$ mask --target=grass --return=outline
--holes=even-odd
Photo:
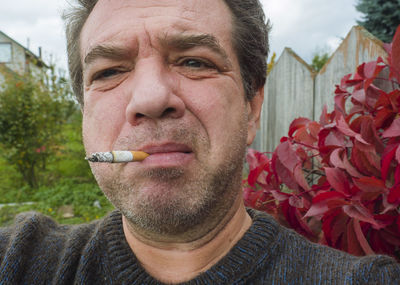
[[[114,208],[105,197],[97,185],[88,183],[78,184],[70,180],[65,180],[52,187],[42,187],[33,193],[27,195],[34,204],[31,205],[7,206],[0,208],[0,226],[5,226],[11,224],[16,214],[28,211],[38,211],[53,218],[60,223],[65,224],[72,224],[83,223],[100,218],[109,212]],[[74,216],[70,218],[64,218],[63,214],[59,209],[64,206],[72,207]]]

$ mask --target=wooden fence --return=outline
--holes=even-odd
[[[268,77],[264,92],[264,104],[261,116],[260,129],[251,147],[261,151],[272,152],[278,144],[281,137],[287,135],[290,123],[297,117],[306,117],[318,121],[324,105],[328,105],[328,111],[333,110],[335,85],[340,83],[341,78],[347,74],[355,72],[357,67],[364,62],[376,60],[379,55],[385,59],[387,55],[383,47],[383,43],[360,26],[354,26],[343,41],[319,73],[313,72],[312,68],[293,51],[289,48],[285,48]]]

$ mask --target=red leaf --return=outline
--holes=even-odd
[[[347,97],[343,94],[339,94],[334,97],[335,104],[335,109],[339,110],[343,115],[346,115],[346,109],[345,105]],[[346,94],[348,95],[347,91]]]
[[[357,101],[358,102],[362,104],[365,104],[366,98],[365,90],[363,89],[359,89],[361,90],[354,91],[352,95],[352,99]]]
[[[321,114],[319,122],[321,126],[325,127],[326,125],[330,124],[330,116],[329,116],[327,111],[327,107],[325,104],[323,107],[323,110]]]
[[[380,163],[375,161],[375,157],[373,153],[365,152],[361,151],[358,147],[353,147],[351,155],[351,160],[352,164],[356,166],[357,170],[361,172],[365,176],[374,176],[378,177],[380,175],[380,171],[376,167],[376,163]],[[380,168],[379,165],[378,168]]]
[[[262,211],[268,211],[269,213],[273,212],[276,207],[276,204],[274,199],[269,195],[263,191],[254,191],[253,189],[249,188],[244,188],[243,199],[244,197],[245,204],[246,206]]]
[[[398,163],[400,164],[400,147],[398,147],[396,151],[396,152],[395,156]]]
[[[287,200],[293,195],[286,193],[276,190],[272,190],[270,191],[271,195],[275,198],[274,199],[280,202],[282,202]]]
[[[350,193],[350,189],[349,185],[348,178],[342,170],[335,168],[329,168],[325,167],[324,170],[326,174],[327,179],[330,185],[337,191],[345,195],[347,195]]]
[[[330,192],[326,192],[319,194],[313,198],[312,203],[310,208],[304,216],[305,217],[318,216],[323,214],[329,210],[348,204],[349,203],[344,200],[345,196],[342,194],[338,192],[334,191],[328,191]]]
[[[397,205],[396,204],[392,204],[388,202],[388,194],[384,194],[383,196],[382,203],[383,209],[381,213],[381,214],[385,214],[393,210],[395,210],[397,209]]]
[[[386,181],[387,177],[390,167],[392,161],[395,155],[398,146],[387,146],[384,153],[382,157],[382,169],[381,167],[382,179],[384,181]]]
[[[294,207],[292,207],[289,203],[289,201],[284,201],[282,205],[281,209],[285,217],[291,228],[295,230],[299,233],[312,240],[316,239],[315,238],[315,235],[304,221],[298,209]]]
[[[388,54],[391,55],[392,53],[392,43],[385,43],[384,42],[383,47]]]
[[[382,193],[386,192],[386,190],[385,183],[381,180],[374,177],[366,177],[368,176],[357,179],[353,179],[354,184],[360,189],[363,191],[368,192],[375,192]]]
[[[388,202],[392,204],[400,204],[400,184],[391,188],[388,197]]]
[[[353,85],[349,85],[348,82],[350,79],[352,75],[351,73],[349,74],[348,74],[344,76],[343,77],[341,80],[340,88],[345,89],[352,86]]]
[[[303,207],[304,209],[304,203],[303,198],[296,195],[291,195],[291,197],[289,199],[289,204],[293,207],[302,209]]]
[[[343,249],[343,248],[338,246],[340,242],[340,238],[343,237],[343,236],[346,231],[348,222],[349,222],[349,218],[340,210],[340,214],[336,216],[334,222],[333,220],[332,227],[331,240],[333,244],[336,248]]]
[[[382,135],[383,138],[393,137],[397,137],[400,136],[400,118],[398,118],[394,120],[389,128],[384,131]]]
[[[357,236],[354,230],[354,221],[353,219],[348,223],[347,228],[346,234],[347,236],[347,252],[354,255],[360,256],[364,255],[364,252],[357,238]]]
[[[400,214],[397,218],[396,222],[398,231],[400,231]]]
[[[264,170],[266,167],[270,162],[269,158],[264,154],[257,151],[253,149],[249,148],[246,157],[249,167],[250,170],[247,181],[250,186],[255,186],[256,183],[260,175]]]
[[[364,140],[370,144],[374,145],[376,150],[378,153],[382,153],[384,149],[384,145],[379,136],[375,128],[374,122],[372,116],[362,116],[357,119],[361,120],[361,131],[360,129],[361,136]]]
[[[362,204],[358,203],[355,202],[354,204],[348,205],[343,206],[343,210],[349,217],[372,224],[375,228],[379,229],[382,225],[376,221],[371,213]]]
[[[334,191],[329,191],[321,193],[320,193],[313,198],[312,200],[312,204],[314,204],[327,201],[328,200],[337,199],[335,200],[340,199],[344,200],[345,199],[345,195],[342,194],[342,193]]]
[[[350,163],[347,157],[348,156],[344,156],[343,160],[343,164],[345,169],[352,177],[356,177],[358,178],[363,176],[362,174],[358,172],[356,168]]]
[[[384,92],[376,87],[372,85],[366,89],[366,104],[371,108],[375,108],[376,104],[377,103],[379,98]]]
[[[366,63],[364,66],[364,74],[366,78],[373,78],[377,76],[380,72],[382,70],[383,66],[379,65],[377,61],[373,61]]]
[[[316,141],[316,139],[311,136],[308,131],[306,127],[302,127],[302,128],[296,130],[295,134],[293,138],[298,142],[300,142],[306,145],[313,145]]]
[[[302,118],[302,117],[294,120],[290,125],[288,135],[290,137],[292,137],[295,132],[299,129],[305,127],[311,120],[307,118]]]
[[[338,168],[345,169],[345,167],[341,158],[342,152],[343,154],[343,149],[338,148],[333,151],[332,152],[330,156],[330,161],[331,165]]]
[[[391,66],[394,71],[393,74],[399,83],[400,81],[400,26],[398,26],[392,42],[391,61]]]
[[[279,159],[274,159],[277,156],[274,154],[273,159],[274,161],[274,167],[276,172],[279,176],[280,180],[290,189],[298,191],[299,190],[299,186],[295,180],[293,176],[293,172],[286,168]]]
[[[261,165],[265,166],[264,165],[268,164],[269,160],[269,158],[265,155],[253,149],[249,148],[247,152],[246,159],[250,169],[251,170],[261,167],[259,166]]]
[[[364,64],[363,73],[363,74],[367,80],[365,80],[364,85],[364,89],[367,90],[373,82],[376,77],[381,72],[384,67],[383,65],[379,64],[382,61],[381,57],[380,59],[379,57],[377,61],[372,61]]]
[[[358,241],[365,254],[374,254],[374,252],[370,246],[363,232],[362,231],[360,224],[358,220],[353,220],[353,225],[354,231],[356,235]]]
[[[395,180],[395,185],[400,184],[400,164],[398,165],[397,166],[395,170],[394,176]]]
[[[325,203],[319,203],[315,204],[312,204],[310,208],[307,212],[304,217],[313,217],[317,216],[322,215],[328,211],[329,210],[329,206]]]
[[[284,166],[291,172],[293,172],[295,167],[300,161],[297,156],[296,153],[293,148],[292,144],[288,141],[287,141],[280,144],[279,144],[275,151],[277,158],[282,164]]]
[[[310,190],[310,186],[308,184],[304,176],[304,175],[301,164],[299,164],[295,167],[294,174],[294,178],[299,185],[306,191]]]
[[[399,245],[400,247],[400,237],[398,233],[399,232],[395,232],[385,229],[381,231],[381,235],[382,237],[386,242],[398,247]],[[390,253],[391,255],[393,254],[391,253]]]
[[[358,141],[367,145],[370,144],[364,140],[361,136],[361,135],[353,131],[348,125],[344,118],[341,116],[337,121],[337,128],[344,134],[351,137],[355,137]]]
[[[374,122],[377,129],[384,128],[388,127],[396,115],[396,113],[391,110],[387,109],[388,108],[384,108],[380,110],[379,110],[376,115],[374,119]]]
[[[318,134],[321,129],[321,125],[318,123],[314,121],[313,121],[308,124],[308,128],[311,136],[316,139],[318,138]]]

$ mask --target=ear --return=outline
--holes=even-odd
[[[263,102],[264,98],[264,86],[257,90],[257,91],[255,95],[251,100],[247,102],[248,116],[248,127],[247,144],[249,147],[253,141],[256,135],[257,130],[259,129],[260,123],[260,116]]]

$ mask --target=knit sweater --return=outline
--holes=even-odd
[[[161,284],[143,269],[128,245],[123,232],[121,215],[117,210],[102,219],[89,224],[71,226],[56,224],[52,219],[37,213],[27,213],[17,216],[15,224],[11,227],[0,228],[0,285],[17,284]],[[211,268],[185,284],[363,284],[400,284],[400,266],[391,258],[384,256],[355,257],[333,249],[312,243],[292,231],[285,228],[276,223],[273,218],[264,213],[252,210],[248,210],[253,222],[250,228],[230,252]]]

